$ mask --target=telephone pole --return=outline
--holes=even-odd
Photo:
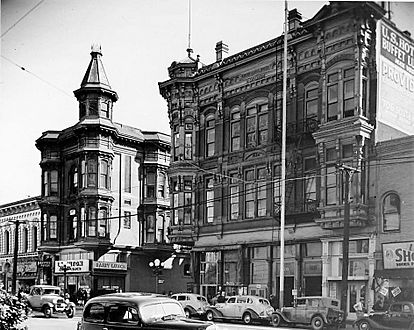
[[[345,322],[347,317],[347,311],[348,289],[348,279],[349,257],[349,242],[350,220],[350,191],[352,181],[352,177],[355,172],[360,172],[355,168],[344,165],[340,165],[339,169],[342,173],[342,182],[344,189],[344,230],[343,234],[342,257],[343,255],[342,264],[341,293],[341,308],[344,312],[344,317],[343,322]]]
[[[16,219],[14,220],[10,220],[8,221],[15,224],[14,245],[13,262],[12,283],[12,292],[13,294],[17,294],[16,286],[17,280],[17,263],[18,259],[19,233],[19,225],[22,223],[26,223],[26,221],[22,221],[22,222]]]

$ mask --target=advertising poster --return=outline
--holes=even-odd
[[[383,255],[384,269],[399,269],[414,268],[414,240],[409,242],[385,243],[383,245]]]
[[[379,89],[378,98],[378,121],[395,128],[408,135],[414,134],[414,43],[405,35],[386,23],[381,21],[378,26],[378,36],[379,44],[377,45],[378,53]]]

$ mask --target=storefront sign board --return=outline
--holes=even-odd
[[[110,270],[116,270],[123,271],[127,271],[127,263],[117,262],[111,262],[97,261],[93,261],[93,269]]]
[[[384,243],[382,248],[383,252],[384,269],[401,269],[414,268],[414,241],[410,241],[408,242]]]
[[[68,260],[64,261],[58,260],[60,261],[55,261],[55,273],[58,273],[63,274],[64,272],[61,267],[65,262],[71,268],[67,269],[66,273],[70,273],[87,272],[90,270],[89,264],[89,260],[85,259],[84,260],[80,259],[78,260]]]

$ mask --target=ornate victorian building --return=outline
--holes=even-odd
[[[371,176],[376,143],[413,133],[403,119],[397,120],[388,104],[390,89],[385,87],[385,79],[397,81],[395,63],[384,73],[385,58],[394,58],[404,41],[412,46],[412,40],[397,29],[384,17],[385,10],[373,2],[332,2],[324,7],[312,18],[304,22],[296,9],[289,12],[288,33],[287,150],[285,257],[285,305],[293,303],[292,289],[300,295],[326,295],[341,298],[342,246],[344,227],[345,182],[339,166],[345,165],[356,169],[351,186],[348,291],[348,307],[364,296],[371,307],[375,296],[370,289],[378,256],[378,217],[374,191],[375,181]],[[278,294],[280,254],[280,203],[281,139],[283,35],[226,58],[222,56],[227,47],[221,42],[216,46],[217,62],[205,66],[188,51],[188,57],[168,67],[169,79],[159,83],[160,92],[167,102],[171,128],[172,160],[169,172],[171,191],[171,222],[169,236],[170,241],[191,247],[195,289],[206,295],[212,295],[222,288],[228,293],[241,292],[263,295]],[[408,92],[407,103],[413,105],[411,80],[396,92],[394,98]],[[401,41],[398,45],[396,40],[387,29],[398,31]],[[384,39],[393,45],[384,48]]]
[[[91,290],[91,295],[110,290],[145,291],[155,290],[153,273],[148,263],[156,258],[164,260],[171,256],[173,249],[167,237],[167,229],[170,217],[169,209],[167,169],[170,162],[170,136],[155,132],[149,132],[114,122],[113,117],[114,105],[119,95],[110,87],[101,59],[101,48],[93,45],[90,63],[79,88],[74,93],[79,105],[79,119],[76,124],[61,131],[45,131],[35,144],[41,153],[42,185],[40,204],[41,212],[41,243],[38,250],[53,258],[53,283],[66,285],[72,295],[80,288]],[[162,290],[177,290],[180,284],[186,288],[182,263],[166,272],[175,272],[179,280]],[[67,283],[62,282],[67,276]]]

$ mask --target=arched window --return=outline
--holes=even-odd
[[[27,251],[28,253],[28,243],[29,239],[28,234],[28,230],[27,228],[23,228],[22,233],[22,252],[26,253]]]
[[[211,117],[206,120],[206,156],[209,157],[214,155],[215,153],[215,121],[214,117]]]
[[[240,137],[240,112],[238,108],[235,108],[231,113],[231,143],[230,141],[231,147],[231,151],[236,151],[240,150],[240,146],[241,142]]]
[[[268,104],[264,101],[257,101],[251,104],[246,107],[246,145],[249,149],[249,147],[255,147],[263,145],[267,143],[268,139]]]
[[[390,193],[384,197],[383,202],[382,208],[383,226],[383,231],[395,231],[400,230],[400,205],[401,207],[400,199],[398,195],[394,193]]]
[[[10,240],[11,239],[9,231],[6,230],[5,233],[5,254],[9,254],[10,252],[11,243]]]
[[[37,227],[33,227],[32,234],[32,250],[34,253],[37,249],[38,245],[38,232]]]

